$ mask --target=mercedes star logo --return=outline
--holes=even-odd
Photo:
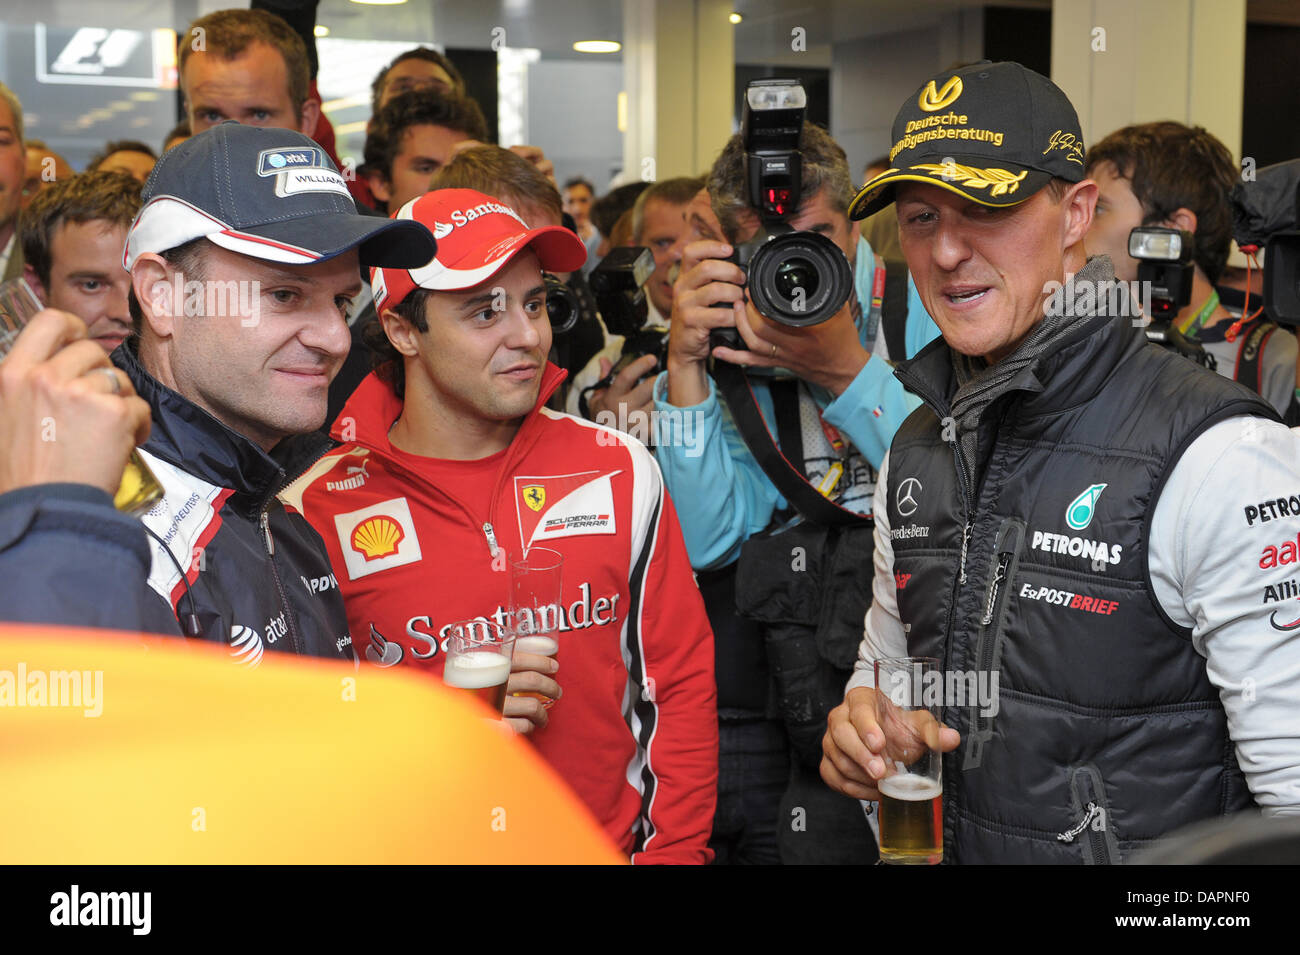
[[[913,477],[909,477],[900,484],[897,491],[896,504],[899,514],[904,517],[912,515],[918,508],[916,496],[923,489],[919,480]]]

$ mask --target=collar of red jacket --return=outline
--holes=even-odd
[[[404,400],[396,395],[389,383],[372,371],[359,385],[332,426],[331,437],[338,442],[357,444],[375,451],[391,453],[392,447],[388,432],[403,410]],[[568,372],[547,361],[537,401],[511,444],[518,444],[530,422],[540,416],[540,410],[567,376]]]

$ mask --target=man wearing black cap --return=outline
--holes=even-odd
[[[436,245],[424,225],[358,216],[343,179],[318,145],[298,132],[225,123],[192,137],[162,157],[144,190],[142,208],[127,237],[123,264],[132,274],[130,306],[135,334],[112,355],[152,410],[153,432],[141,451],[165,489],[165,498],[143,518],[155,544],[150,586],[170,604],[185,634],[228,643],[236,660],[254,665],[266,649],[350,659],[354,657],[341,597],[321,540],[301,517],[285,510],[274,495],[286,484],[284,438],[314,431],[325,421],[327,387],[349,350],[346,308],[360,289],[359,264],[414,267],[430,260]]]
[[[983,64],[938,74],[906,101],[894,123],[891,168],[864,186],[850,211],[858,219],[896,201],[902,246],[922,299],[944,335],[896,370],[899,378],[926,402],[900,427],[877,484],[874,599],[846,701],[830,715],[821,774],[832,787],[862,799],[879,799],[879,783],[903,757],[898,739],[875,722],[874,660],[921,655],[943,661],[943,723],[929,743],[944,751],[943,848],[947,862],[1118,862],[1173,828],[1259,804],[1270,812],[1293,811],[1300,800],[1300,742],[1293,728],[1300,660],[1294,578],[1300,517],[1289,504],[1300,459],[1297,440],[1258,396],[1147,342],[1140,326],[1109,307],[1110,259],[1085,260],[1083,241],[1092,220],[1098,187],[1085,178],[1079,123],[1065,95],[1045,78],[1013,63]],[[993,699],[956,691],[993,686]]]

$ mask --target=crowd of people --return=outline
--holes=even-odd
[[[264,10],[222,10],[195,21],[206,46],[180,45],[179,86],[189,116],[161,145],[110,141],[80,175],[23,130],[21,103],[0,86],[0,272],[25,279],[43,304],[0,365],[0,619],[157,633],[227,645],[232,667],[282,652],[440,676],[455,621],[504,619],[510,561],[541,545],[564,555],[560,650],[554,657],[515,651],[503,716],[576,792],[613,844],[634,864],[874,862],[878,784],[898,755],[876,715],[875,660],[919,655],[999,677],[996,712],[947,698],[932,744],[946,753],[942,829],[947,862],[1122,862],[1182,826],[1253,807],[1281,814],[1300,808],[1300,643],[1296,642],[1300,450],[1296,336],[1261,315],[1258,289],[1227,286],[1235,166],[1228,148],[1203,129],[1168,121],[1124,127],[1085,149],[1075,109],[1051,81],[1014,63],[977,63],[928,76],[897,112],[889,152],[857,186],[843,147],[812,123],[800,131],[801,199],[788,224],[833,242],[852,275],[845,304],[822,323],[795,328],[761,313],[733,253],[764,226],[752,203],[745,140],[737,133],[702,174],[600,190],[582,176],[557,185],[552,164],[536,146],[499,147],[452,61],[424,46],[399,55],[376,78],[362,166],[345,177],[315,87],[310,37]],[[1138,277],[1128,233],[1155,224],[1195,236],[1192,295],[1172,323],[1217,358],[1217,375],[1149,341],[1142,327],[1083,292]],[[638,328],[606,329],[588,279],[611,251],[649,249]],[[115,509],[112,498],[133,451],[158,480],[162,497],[137,518]],[[552,334],[554,296],[572,301],[577,324]],[[1105,812],[1100,838],[1063,838]],[[955,91],[956,112],[935,112],[938,90]],[[718,368],[743,376],[741,401]]]

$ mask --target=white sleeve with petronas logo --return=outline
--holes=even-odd
[[[860,645],[854,671],[846,686],[846,693],[855,687],[874,687],[874,660],[907,656],[906,634],[898,611],[896,581],[893,570],[893,555],[887,507],[889,455],[887,451],[879,469],[873,506],[875,527],[874,536],[874,556],[873,599],[865,617],[864,637]]]
[[[1300,432],[1259,418],[1235,417],[1211,427],[1192,444],[1178,462],[1156,504],[1148,558],[1155,595],[1172,620],[1192,630],[1194,647],[1206,658],[1209,679],[1219,690],[1240,764],[1256,801],[1266,814],[1300,814]]]

